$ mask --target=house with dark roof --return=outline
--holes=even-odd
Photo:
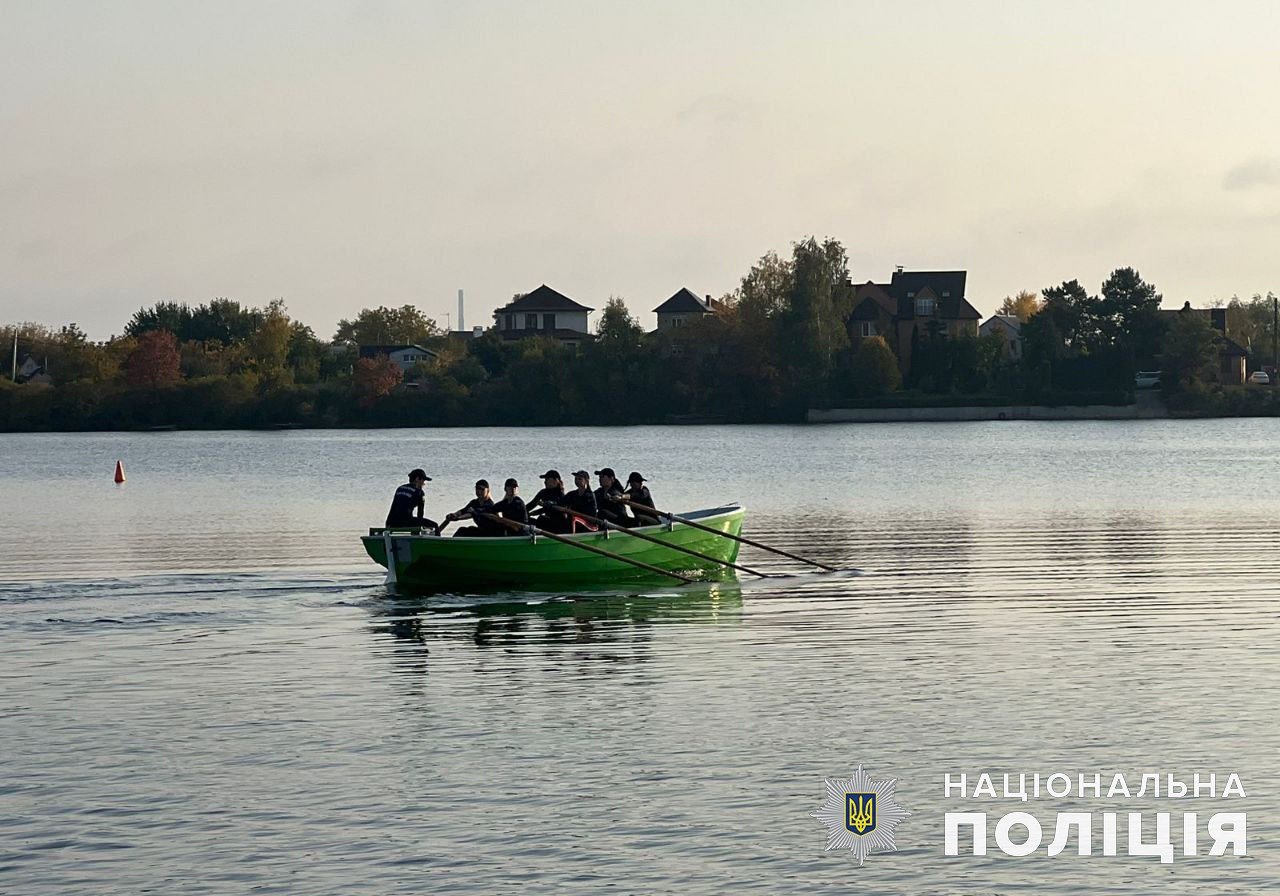
[[[14,381],[18,383],[45,384],[52,384],[52,379],[47,370],[47,362],[43,363],[39,362],[31,355],[27,354],[22,364],[16,368]]]
[[[658,323],[657,330],[661,331],[686,325],[687,321],[700,319],[705,315],[713,313],[718,304],[709,294],[703,299],[687,288],[682,288],[653,310],[656,314]]]
[[[966,271],[906,271],[899,267],[893,274],[889,283],[868,282],[857,286],[850,285],[853,295],[852,310],[847,321],[850,339],[856,345],[858,340],[878,335],[884,338],[896,351],[903,374],[909,371],[913,346],[923,339],[954,338],[964,335],[976,336],[980,314],[965,298]]]
[[[1245,382],[1247,374],[1248,351],[1227,336],[1227,308],[1194,309],[1188,300],[1180,310],[1159,310],[1160,317],[1169,323],[1175,315],[1191,314],[1199,316],[1207,320],[1212,328],[1218,331],[1221,341],[1219,348],[1219,379],[1223,384],[1239,385]]]
[[[359,358],[371,358],[386,357],[398,366],[406,377],[420,363],[437,361],[439,357],[436,352],[417,344],[400,344],[396,345],[365,345],[359,346],[358,353]]]
[[[577,344],[591,339],[588,324],[588,316],[594,309],[583,305],[544,284],[529,293],[517,296],[513,301],[494,311],[495,329],[502,338],[510,340],[534,336],[550,337],[567,344]]]

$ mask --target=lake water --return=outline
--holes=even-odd
[[[0,893],[723,893],[1259,893],[1280,891],[1280,617],[1278,420],[757,427],[40,435],[0,435],[0,746]],[[791,561],[745,547],[741,563],[799,576],[691,589],[629,588],[603,595],[402,596],[389,592],[356,536],[384,518],[391,493],[412,466],[427,468],[430,515],[461,507],[475,478],[517,476],[530,496],[544,467],[643,471],[660,506],[680,511],[737,499],[748,506],[747,534],[856,573],[811,575]],[[1092,857],[1032,855],[943,856],[943,813],[951,811],[1030,812],[1046,824],[1047,845],[1057,811],[1174,811],[1175,862],[1127,855],[1123,813],[1118,857],[1102,857],[1099,820]],[[826,777],[849,777],[860,762],[876,778],[897,777],[897,800],[913,814],[896,829],[897,852],[874,852],[860,868],[847,851],[829,851],[818,820]],[[945,773],[1103,773],[1103,799],[963,800],[943,795]],[[1105,799],[1110,774],[1153,772],[1240,774],[1246,799]],[[1214,811],[1248,811],[1248,856],[1210,857],[1203,821]],[[1181,812],[1201,812],[1200,855],[1181,856]],[[110,481],[116,458],[124,460],[128,482]]]

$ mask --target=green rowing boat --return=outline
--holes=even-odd
[[[739,504],[683,513],[679,517],[716,531],[709,532],[676,519],[634,530],[650,538],[643,540],[622,529],[561,536],[557,539],[535,534],[500,537],[441,537],[404,529],[373,528],[362,540],[369,557],[388,570],[387,580],[412,589],[437,591],[454,588],[540,590],[640,579],[662,580],[660,572],[645,570],[641,565],[675,573],[706,572],[723,569],[721,561],[732,563],[740,550],[738,541],[715,533],[740,534],[745,511]],[[706,555],[706,559],[689,554],[688,550]]]

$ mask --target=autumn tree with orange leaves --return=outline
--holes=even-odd
[[[124,368],[126,381],[130,386],[153,388],[172,385],[180,379],[180,355],[176,338],[169,330],[153,330],[145,332],[137,338],[137,344],[125,359]]]
[[[369,408],[381,398],[390,394],[403,379],[403,373],[400,366],[384,355],[374,358],[361,358],[356,361],[353,372],[353,387],[359,405],[364,408]]]

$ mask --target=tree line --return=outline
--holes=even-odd
[[[1007,298],[1000,310],[1022,320],[1023,356],[1012,359],[1000,335],[948,337],[932,325],[911,334],[911,364],[903,371],[898,334],[852,339],[847,324],[854,300],[845,249],[838,241],[807,238],[794,244],[789,255],[764,254],[710,313],[681,327],[647,334],[620,298],[610,298],[597,321],[595,339],[575,348],[541,336],[506,341],[493,329],[476,336],[446,333],[413,306],[367,308],[340,323],[331,341],[320,338],[279,301],[255,308],[222,298],[198,305],[163,301],[135,312],[119,337],[93,343],[73,322],[56,330],[31,323],[0,327],[0,342],[47,368],[52,385],[0,383],[0,428],[11,431],[300,426],[597,425],[683,421],[772,422],[802,420],[806,408],[839,404],[974,402],[1123,402],[1131,398],[1134,370],[1166,367],[1171,391],[1203,389],[1215,380],[1218,337],[1203,315],[1161,316],[1159,293],[1131,268],[1117,269],[1093,296],[1077,280]],[[1227,305],[1228,320],[1252,342],[1271,345],[1270,296]],[[419,344],[435,353],[406,376],[386,358],[358,358],[358,345]]]

